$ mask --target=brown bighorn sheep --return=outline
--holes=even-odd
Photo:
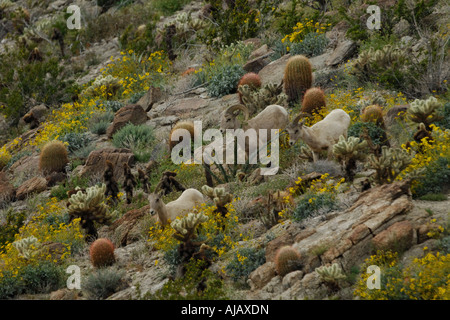
[[[339,136],[342,135],[347,139],[347,131],[351,120],[349,115],[342,109],[335,109],[328,114],[324,119],[309,127],[304,126],[304,120],[300,122],[298,121],[305,116],[303,113],[300,114],[285,128],[289,135],[290,145],[293,145],[299,139],[301,139],[309,146],[313,153],[313,160],[315,163],[318,159],[318,155],[322,150],[327,150],[328,159],[330,159],[332,154],[332,146],[339,140]]]
[[[153,193],[149,195],[150,213],[153,217],[156,213],[162,225],[167,225],[169,221],[174,221],[177,216],[184,216],[196,206],[204,202],[203,194],[199,191],[191,188],[192,189],[187,189],[182,193],[178,199],[165,204],[162,199],[162,194],[158,193]]]

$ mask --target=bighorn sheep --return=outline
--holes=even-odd
[[[304,126],[304,120],[299,122],[300,119],[305,116],[303,113],[300,114],[285,128],[289,135],[290,145],[293,145],[300,138],[309,146],[313,153],[313,160],[315,163],[318,159],[318,154],[323,150],[327,150],[328,155],[328,159],[330,159],[332,154],[332,146],[339,140],[339,136],[342,135],[347,139],[347,130],[351,120],[349,115],[342,109],[335,109],[328,114],[324,119],[309,127]]]
[[[244,132],[250,129],[254,129],[259,139],[259,130],[264,129],[268,130],[267,135],[267,141],[269,141],[273,138],[270,131],[272,129],[279,129],[281,133],[289,122],[289,117],[288,113],[284,107],[277,105],[269,105],[252,119],[248,120],[249,116],[249,110],[243,104],[238,104],[228,108],[223,112],[220,125],[220,132],[225,133],[227,129],[237,129],[242,128]],[[244,113],[245,123],[243,124],[236,118],[240,110]],[[248,157],[249,149],[247,145],[245,149]]]
[[[162,199],[162,194],[158,193],[152,193],[148,196],[150,208],[150,213],[153,217],[157,213],[159,220],[163,226],[169,224],[168,220],[174,221],[177,216],[183,216],[193,209],[196,205],[200,205],[204,200],[203,195],[200,191],[190,188],[192,189],[187,189],[182,193],[178,199],[165,204]]]

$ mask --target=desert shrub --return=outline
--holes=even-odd
[[[85,133],[70,132],[62,137],[60,141],[67,143],[67,148],[70,153],[73,153],[78,150],[85,147],[90,144],[91,140],[91,138]]]
[[[89,177],[73,176],[67,181],[65,181],[53,187],[50,192],[50,196],[55,198],[59,200],[63,200],[68,198],[67,192],[70,190],[74,190],[77,187],[81,188],[85,188],[89,187]]]
[[[439,193],[428,193],[430,194],[426,194],[418,198],[421,200],[428,201],[445,201],[447,200],[447,196],[445,194]]]
[[[299,202],[292,214],[292,219],[295,221],[299,221],[310,217],[314,217],[320,215],[325,214],[332,211],[337,208],[337,204],[335,199],[333,198],[331,194],[325,193],[318,194],[306,194]]]
[[[114,113],[116,112],[124,106],[124,104],[119,101],[115,100],[109,100],[104,102],[106,109],[112,111]]]
[[[414,197],[422,197],[428,194],[439,194],[446,193],[450,186],[450,165],[448,157],[439,157],[433,162],[424,168],[425,170],[421,178],[417,180],[418,185],[413,188],[412,191]]]
[[[328,41],[325,35],[326,34],[322,34],[314,32],[309,32],[304,38],[301,42],[296,42],[291,44],[289,48],[289,52],[293,55],[304,55],[308,57],[314,57],[322,54],[326,48]]]
[[[7,210],[5,215],[4,220],[0,225],[0,253],[4,251],[4,245],[8,243],[12,243],[14,240],[14,236],[18,233],[20,229],[23,225],[26,217],[24,212],[15,212],[11,209]]]
[[[21,269],[19,276],[22,279],[25,293],[33,294],[40,293],[48,293],[56,290],[62,287],[65,283],[65,274],[64,269],[60,266],[54,263],[46,261],[36,265],[28,265]]]
[[[106,134],[107,129],[109,126],[111,122],[107,120],[100,120],[100,121],[93,123],[90,128],[90,131],[95,134],[99,135]]]
[[[15,275],[14,275],[12,271],[6,271],[8,272],[4,272],[0,278],[0,299],[7,299],[12,298],[19,294],[23,291],[23,283],[20,279],[20,278]]]
[[[359,138],[360,136],[364,131],[366,128],[370,138],[375,145],[383,145],[386,141],[386,133],[383,129],[378,126],[373,122],[364,122],[358,121],[349,127],[348,132],[348,136],[357,137]]]
[[[191,0],[155,0],[154,3],[155,8],[161,11],[161,13],[165,16],[169,16],[180,10],[187,4],[191,2]]]
[[[398,254],[390,251],[377,251],[377,253],[368,258],[361,268],[362,273],[354,291],[354,295],[364,300],[448,300],[450,297],[448,290],[447,276],[450,271],[450,254],[428,253],[423,258],[415,258],[411,264],[407,266],[402,265],[399,260]],[[381,269],[380,290],[370,290],[367,285],[367,280],[371,273],[365,272],[370,265],[376,265]]]
[[[116,292],[123,284],[123,279],[125,272],[114,267],[109,268],[105,268],[99,269],[89,275],[85,281],[83,281],[83,285],[82,290],[87,293],[87,295],[90,299],[99,300],[105,299],[109,296]]]
[[[445,103],[441,116],[442,115],[443,118],[442,119],[435,122],[435,125],[444,129],[450,129],[450,102]]]
[[[243,281],[245,282],[250,273],[260,266],[266,262],[265,253],[265,249],[245,248],[236,250],[233,258],[227,265],[225,270],[230,277],[235,281]]]
[[[121,34],[119,40],[122,47],[127,51],[131,49],[132,50],[139,53],[148,50],[154,46],[155,42],[155,29],[156,25],[154,21],[159,18],[156,14],[149,17],[145,24],[144,30],[139,30],[135,23],[130,24]]]
[[[24,157],[33,155],[32,154],[32,152],[27,150],[22,151],[18,152],[13,155],[12,156],[6,165],[6,168],[10,168],[13,164]]]
[[[245,73],[244,69],[239,65],[235,65],[231,66],[223,66],[222,68],[218,69],[216,73],[212,75],[212,76],[207,88],[209,94],[213,97],[219,97],[235,92],[237,89],[237,85],[240,79]]]
[[[128,103],[133,104],[137,103],[141,98],[145,95],[146,91],[140,91],[142,92],[137,92],[131,95],[132,96],[128,99]]]
[[[128,124],[122,128],[116,133],[113,136],[112,141],[113,145],[119,148],[128,148],[132,150],[135,156],[138,161],[145,162],[150,159],[151,153],[152,148],[156,141],[155,135],[152,127],[145,125],[138,125]]]
[[[186,274],[182,277],[175,280],[170,280],[158,291],[154,294],[144,296],[144,298],[158,300],[226,300],[227,298],[224,288],[223,280],[220,279],[218,275],[210,270],[205,268],[205,262],[201,260],[196,260],[192,259],[186,266]]]

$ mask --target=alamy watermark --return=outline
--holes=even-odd
[[[367,269],[367,273],[372,275],[368,277],[366,282],[367,288],[371,290],[376,289],[380,289],[381,287],[381,271],[379,267],[375,265],[369,265]]]

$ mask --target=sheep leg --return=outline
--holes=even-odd
[[[317,163],[318,157],[318,153],[314,151],[312,151],[313,159],[314,164],[316,161]]]

